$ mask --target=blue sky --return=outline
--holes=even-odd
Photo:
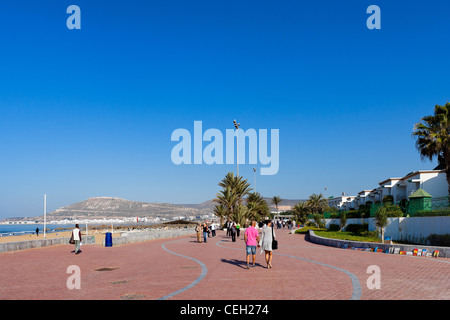
[[[326,195],[355,194],[364,189],[377,187],[379,181],[391,177],[400,177],[413,170],[433,168],[437,162],[421,161],[411,136],[413,126],[420,118],[433,112],[434,105],[450,101],[450,64],[448,54],[450,48],[449,1],[373,1],[357,0],[327,1],[91,1],[21,1],[3,0],[0,11],[0,210],[0,217],[41,215],[43,208],[43,194],[47,194],[48,211],[95,196],[112,196],[138,201],[184,203],[198,203],[213,198],[219,190],[217,183],[230,171],[236,171],[236,165],[173,165],[170,155],[176,143],[169,140],[174,129],[185,128],[192,132],[194,121],[203,121],[203,128],[232,129],[235,117],[244,129],[280,129],[279,172],[272,176],[256,175],[257,189],[263,196],[302,199],[321,191]],[[81,8],[81,30],[68,30],[66,8],[73,3]],[[373,3],[381,8],[381,30],[368,30],[366,8]],[[253,183],[253,165],[240,165],[239,172]]]

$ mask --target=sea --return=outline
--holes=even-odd
[[[43,234],[44,224],[39,224],[28,223],[24,224],[0,224],[0,237],[8,236],[19,235],[35,234],[37,227],[39,230],[39,234]],[[46,224],[47,233],[59,232],[64,231],[72,231],[75,227],[75,223],[71,224]],[[104,225],[108,225],[108,223],[103,222],[101,223],[92,223],[88,224],[88,228],[92,226]],[[80,229],[84,230],[87,225],[83,223],[79,223]],[[124,222],[119,225],[125,225],[129,224],[131,225],[136,224],[133,222]],[[158,224],[156,223],[150,223],[146,222],[147,225]]]
[[[0,237],[17,235],[21,235],[34,234],[37,228],[39,229],[39,233],[43,235],[44,228],[44,224],[33,224],[0,224]],[[64,231],[63,229],[71,230],[74,228],[74,224],[46,224],[47,233],[59,232]]]

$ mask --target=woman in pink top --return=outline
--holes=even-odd
[[[257,229],[255,228],[256,224],[256,221],[252,221],[252,222],[251,226],[247,228],[244,235],[244,239],[246,243],[246,249],[247,257],[246,255],[247,267],[245,268],[249,269],[250,257],[250,253],[252,256],[252,263],[253,261],[252,267],[255,267],[256,253],[256,247],[258,246],[259,240],[259,233]]]

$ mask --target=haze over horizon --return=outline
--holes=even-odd
[[[259,170],[265,164],[249,164],[248,156],[238,171],[265,197],[279,196],[286,199],[305,199],[315,192],[326,196],[355,195],[361,190],[374,188],[384,179],[403,176],[412,171],[435,168],[438,161],[422,161],[411,136],[414,124],[450,99],[449,23],[450,2],[441,0],[425,4],[421,1],[376,1],[381,10],[381,30],[369,30],[366,25],[368,7],[375,3],[365,0],[335,1],[288,1],[281,3],[266,1],[140,1],[115,2],[78,0],[74,3],[81,8],[81,30],[69,30],[66,26],[68,2],[4,0],[0,13],[0,35],[2,39],[0,90],[0,218],[43,215],[44,193],[47,197],[47,212],[96,196],[116,197],[133,201],[194,204],[212,199],[219,190],[218,183],[230,171],[237,172],[236,164],[173,164],[170,153],[177,143],[170,139],[175,129],[185,129],[194,135],[194,121],[202,121],[203,130],[216,129],[224,134],[227,129],[234,129],[233,120],[237,119],[242,130],[279,129],[279,171],[274,175],[260,175]],[[203,140],[202,151],[211,142]]]

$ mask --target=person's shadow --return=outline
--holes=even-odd
[[[247,264],[245,260],[244,261],[235,259],[223,259],[222,257],[221,262],[226,263],[237,266],[238,267],[244,269],[246,269]],[[255,263],[255,267],[262,267],[262,265],[258,263]],[[250,268],[252,263],[253,262],[250,262]]]

